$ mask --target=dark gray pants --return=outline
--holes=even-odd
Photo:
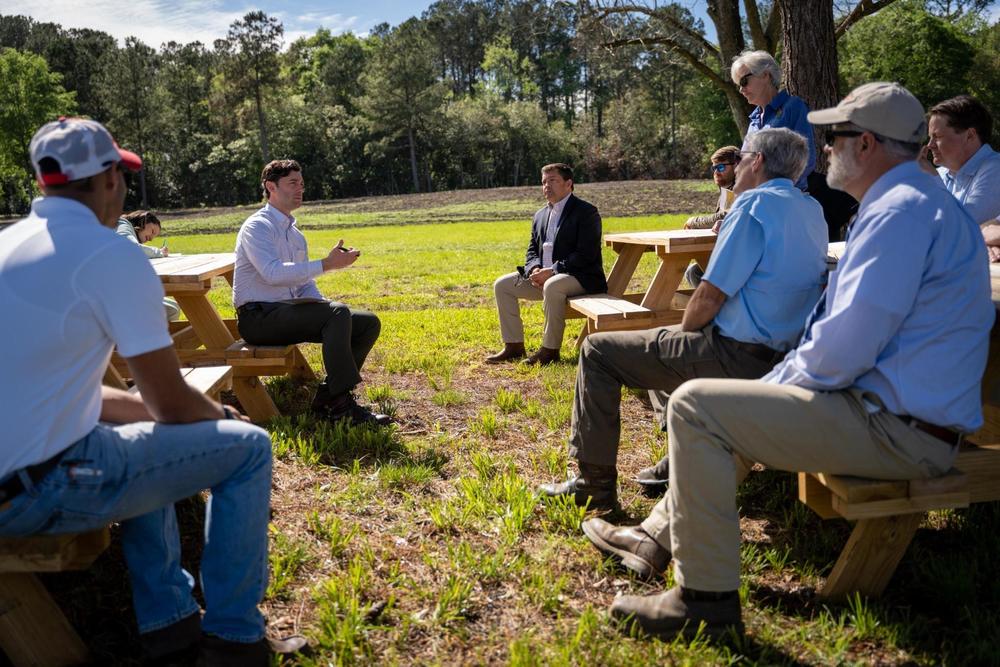
[[[380,320],[371,312],[349,308],[346,304],[335,302],[324,302],[291,304],[267,302],[254,302],[240,307],[238,315],[238,330],[246,342],[256,345],[285,345],[306,342],[321,343],[324,364],[327,375],[324,388],[332,397],[351,390],[361,381],[360,369],[379,336]]]
[[[620,434],[620,399],[622,386],[649,390],[659,419],[663,419],[669,394],[691,378],[712,378],[756,379],[770,371],[783,355],[761,345],[750,345],[720,335],[713,324],[698,332],[682,332],[679,325],[634,332],[614,332],[593,334],[587,337],[580,354],[571,425],[569,456],[588,464],[608,466],[616,465]]]

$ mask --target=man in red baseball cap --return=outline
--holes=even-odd
[[[199,659],[201,665],[270,665],[270,655],[301,650],[306,642],[300,637],[269,643],[258,605],[268,585],[267,556],[271,471],[271,445],[268,434],[231,408],[212,401],[184,383],[162,308],[163,288],[142,250],[114,233],[127,190],[122,171],[142,166],[137,155],[119,148],[102,124],[81,118],[63,118],[41,127],[29,146],[42,196],[33,202],[30,215],[5,230],[0,248],[0,302],[8,317],[0,332],[0,346],[12,353],[0,355],[0,423],[0,536],[77,533],[120,522],[122,547],[128,565],[139,632],[147,658],[158,665]],[[204,616],[192,594],[193,578],[182,569],[178,529],[173,503],[210,488],[200,572],[205,604]],[[101,386],[113,347],[125,358],[140,395]],[[128,276],[128,290],[119,289],[121,275]]]

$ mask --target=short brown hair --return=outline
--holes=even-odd
[[[150,223],[154,224],[162,229],[162,225],[159,219],[153,212],[144,210],[137,210],[122,216],[125,220],[129,221],[137,232],[143,229],[145,225]]]
[[[948,126],[958,131],[964,131],[970,127],[976,130],[980,142],[987,143],[991,140],[992,132],[992,118],[985,106],[972,96],[963,94],[941,102],[930,109],[929,116],[939,115],[945,117]]]
[[[735,163],[738,158],[740,150],[738,147],[729,145],[718,149],[711,155],[710,160],[714,163]]]
[[[284,159],[280,160],[272,160],[263,168],[261,176],[261,185],[265,199],[269,199],[269,193],[265,185],[267,181],[276,182],[287,175],[292,172],[297,172],[301,173],[301,167],[297,161],[289,159]]]
[[[541,171],[543,174],[548,172],[557,171],[564,180],[574,180],[574,175],[573,168],[569,165],[565,163],[551,163],[553,164],[548,164],[542,167]]]

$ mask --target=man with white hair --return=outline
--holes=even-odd
[[[272,462],[270,437],[235,410],[212,401],[184,383],[162,308],[163,288],[143,252],[114,233],[126,193],[123,169],[138,169],[142,162],[135,154],[119,149],[106,129],[94,120],[64,118],[41,127],[30,143],[30,155],[44,196],[33,201],[30,215],[5,231],[0,246],[0,301],[8,318],[0,331],[0,345],[9,352],[0,357],[0,422],[5,430],[0,449],[0,536],[48,535],[92,531],[120,521],[122,547],[129,570],[135,613],[146,658],[164,664],[199,658],[202,665],[269,665],[272,653],[289,653],[303,648],[302,637],[271,643],[265,637],[265,620],[258,607],[268,586],[268,528]],[[205,542],[200,569],[204,614],[192,594],[193,578],[183,570],[174,502],[211,489],[206,509]],[[102,379],[114,346],[126,360],[140,395],[101,386]],[[129,290],[119,290],[120,275],[129,275]]]
[[[679,326],[662,327],[644,331],[599,333],[586,337],[580,356],[571,426],[570,455],[577,460],[580,474],[562,483],[544,485],[540,491],[548,495],[571,495],[578,504],[604,508],[617,503],[616,464],[620,432],[620,398],[622,385],[649,390],[656,406],[665,406],[670,393],[691,377],[757,378],[769,371],[798,337],[806,318],[820,294],[827,246],[825,227],[820,206],[794,186],[794,180],[802,171],[808,154],[804,139],[789,129],[764,129],[751,137],[736,166],[735,192],[740,193],[725,219],[703,279],[692,296]]]
[[[923,109],[914,96],[896,83],[871,83],[853,90],[837,107],[809,113],[810,123],[832,126],[826,134],[830,186],[845,190],[861,202],[845,250],[796,347],[762,380],[700,379],[689,381],[671,396],[667,411],[671,481],[659,527],[644,521],[642,529],[660,534],[660,561],[673,557],[675,587],[654,596],[619,596],[610,607],[613,617],[634,619],[646,632],[663,637],[695,633],[703,622],[709,636],[743,628],[740,601],[740,532],[735,490],[750,461],[761,462],[771,469],[902,480],[933,477],[949,471],[963,437],[981,426],[980,380],[987,360],[989,332],[994,319],[985,251],[978,228],[959,203],[915,162],[927,132]]]

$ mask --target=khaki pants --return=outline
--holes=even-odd
[[[570,456],[585,463],[608,466],[616,465],[620,434],[620,399],[622,386],[650,390],[650,397],[661,425],[666,429],[665,410],[669,395],[687,380],[702,377],[758,378],[769,372],[782,355],[775,351],[765,360],[765,346],[756,346],[757,356],[747,353],[743,344],[718,334],[711,324],[700,331],[682,332],[679,325],[641,331],[598,333],[588,336],[581,350],[571,423]]]
[[[568,274],[556,274],[545,282],[543,288],[537,288],[529,280],[522,280],[516,272],[499,277],[494,284],[494,292],[499,315],[501,334],[504,343],[520,343],[524,341],[523,323],[520,314],[518,299],[543,300],[544,322],[542,346],[552,349],[561,348],[565,325],[565,311],[567,298],[586,293],[576,278]]]
[[[641,526],[673,555],[675,580],[682,586],[703,591],[729,591],[739,589],[740,531],[735,489],[753,460],[774,469],[796,472],[822,472],[882,479],[911,479],[938,476],[950,469],[958,449],[912,426],[882,408],[878,396],[853,389],[826,393],[750,380],[703,379],[687,383],[671,396],[667,415],[669,439],[670,485],[666,496]]]

